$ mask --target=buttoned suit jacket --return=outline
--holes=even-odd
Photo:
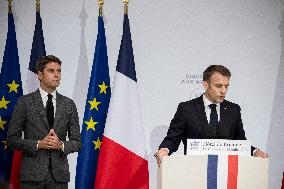
[[[242,140],[246,140],[245,132],[243,126],[241,115],[241,111],[240,106],[231,102],[224,100],[220,105],[220,118],[218,127],[209,126],[206,114],[204,105],[203,96],[201,96],[192,100],[185,102],[180,103],[174,116],[172,120],[166,136],[159,147],[160,148],[169,148],[169,154],[171,154],[177,150],[179,146],[181,141],[183,141],[185,149],[184,150],[186,154],[186,146],[187,148],[186,140],[190,138],[193,139],[221,139]],[[252,147],[252,151],[256,148]]]
[[[37,150],[37,142],[45,137],[51,129],[48,123],[46,112],[39,89],[34,92],[26,95],[19,98],[13,112],[8,131],[7,136],[8,147],[12,149],[22,150],[23,154],[20,175],[20,181],[42,181],[47,173],[49,168],[49,163],[51,161],[52,173],[56,181],[61,182],[69,182],[70,180],[69,166],[67,158],[68,154],[79,150],[81,146],[80,132],[77,109],[74,102],[70,99],[56,92],[56,110],[53,128],[58,137],[64,144],[64,152],[61,150],[49,150],[41,149]],[[67,134],[69,139],[68,141],[66,140]],[[22,130],[24,134],[22,139]]]

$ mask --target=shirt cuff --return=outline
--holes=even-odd
[[[38,149],[39,145],[40,140],[38,140],[36,148],[37,151],[39,148]]]
[[[167,148],[160,148],[163,149],[167,150],[168,155],[169,153],[169,149]]]
[[[253,156],[255,156],[256,151],[260,149],[255,148],[257,149],[253,150]]]
[[[64,151],[64,142],[60,141],[62,144],[62,148],[61,149],[63,153]]]

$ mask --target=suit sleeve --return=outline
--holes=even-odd
[[[25,103],[24,98],[20,97],[15,107],[14,108],[12,116],[10,121],[9,128],[7,134],[7,139],[8,147],[13,150],[15,149],[20,150],[32,156],[36,156],[37,150],[36,152],[37,142],[39,141],[32,139],[23,139],[22,137],[22,133],[24,129],[24,125],[26,120],[26,116]]]
[[[81,141],[80,130],[78,114],[76,106],[74,102],[72,101],[71,100],[70,107],[70,116],[68,126],[68,136],[69,140],[67,141],[63,141],[64,143],[64,154],[67,155],[70,153],[76,152],[80,150],[81,146]]]
[[[243,128],[243,125],[241,115],[241,110],[240,106],[237,105],[237,126],[235,132],[234,139],[237,140],[246,140],[245,132]]]
[[[162,148],[168,148],[169,150],[169,155],[176,151],[177,151],[178,148],[181,141],[184,137],[185,133],[185,122],[184,109],[182,105],[182,103],[180,103],[175,114],[173,119],[172,120],[166,136],[159,147],[159,149]]]
[[[238,107],[238,112],[237,110],[238,114],[237,121],[237,125],[235,133],[235,138],[233,139],[238,140],[247,140],[245,135],[245,131],[244,130],[242,121],[241,116],[241,110],[240,106],[236,106]],[[256,148],[253,146],[251,146],[251,154],[253,157],[253,152]]]

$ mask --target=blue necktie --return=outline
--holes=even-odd
[[[218,116],[216,108],[217,105],[215,104],[210,104],[209,107],[211,108],[210,119],[209,125],[212,126],[217,127],[218,125]]]

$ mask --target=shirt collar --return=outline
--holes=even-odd
[[[203,98],[204,106],[207,107],[211,104],[216,104],[218,108],[220,107],[220,103],[213,103],[204,95],[206,94],[203,94]]]
[[[39,88],[40,94],[42,99],[46,98],[48,95],[49,94],[40,87]],[[55,91],[51,93],[54,99],[56,99],[56,89]]]

